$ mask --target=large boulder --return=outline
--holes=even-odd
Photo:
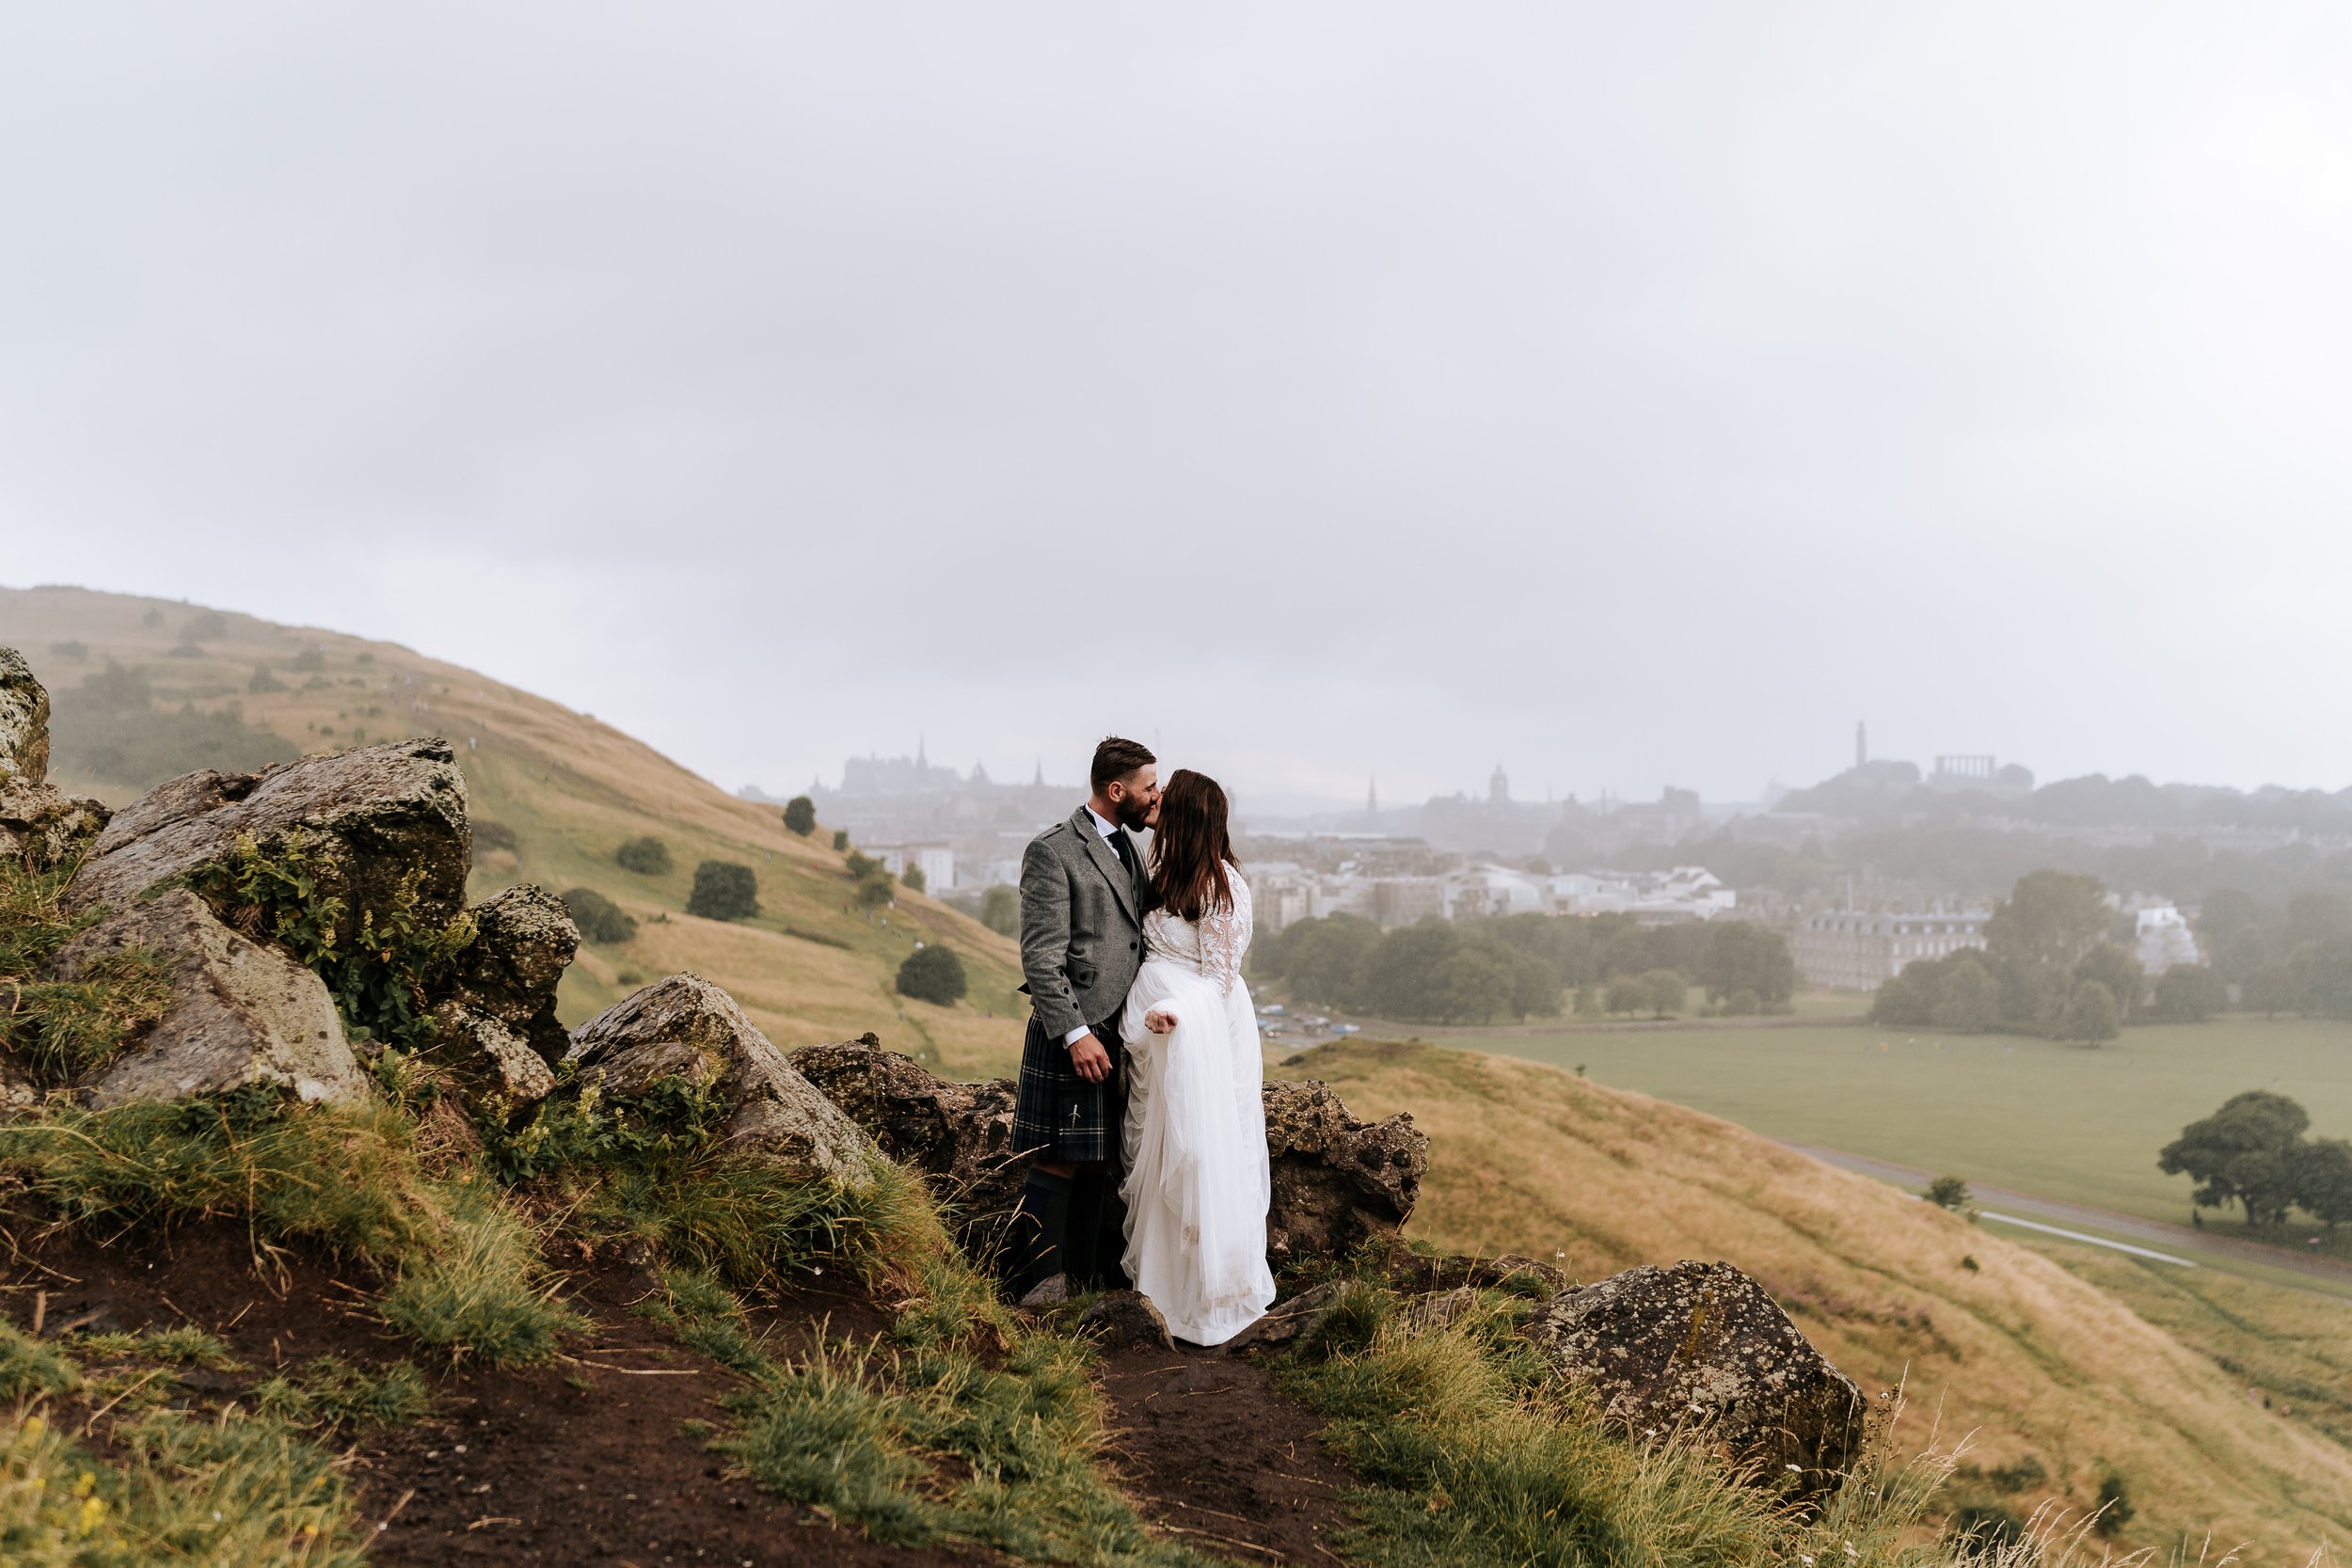
[[[45,782],[50,752],[48,694],[18,650],[0,645],[0,853],[38,872],[69,863],[107,826],[108,810],[98,801],[67,796]]]
[[[0,645],[0,782],[19,780],[35,786],[45,781],[50,751],[49,727],[50,699],[19,650]]]
[[[58,979],[77,979],[103,957],[136,949],[163,963],[171,991],[163,1016],[134,1037],[127,1051],[83,1085],[89,1102],[100,1109],[136,1101],[160,1101],[224,1092],[252,1084],[267,1085],[304,1101],[356,1102],[368,1095],[368,1078],[354,1055],[326,988],[317,975],[277,950],[250,942],[221,923],[205,903],[184,889],[175,889],[115,913],[75,938],[55,959],[50,972]]]
[[[417,879],[417,918],[432,925],[445,922],[462,910],[471,850],[465,785],[449,744],[437,738],[421,738],[297,759],[249,776],[202,771],[160,785],[112,819],[67,890],[69,905],[123,907],[148,888],[229,859],[247,834],[265,854],[278,854],[297,832],[315,860],[319,895],[340,897],[355,925],[362,911],[389,911],[405,881]]]
[[[1009,1081],[957,1083],[938,1079],[907,1055],[883,1049],[870,1033],[856,1040],[806,1046],[789,1053],[790,1065],[870,1136],[886,1156],[922,1174],[933,1194],[958,1217],[966,1243],[985,1252],[1017,1204],[1026,1174],[1026,1162],[1015,1158],[1012,1144],[1013,1085]]]
[[[725,1137],[736,1148],[777,1163],[798,1177],[863,1183],[875,1146],[854,1122],[800,1074],[723,990],[689,972],[647,986],[590,1021],[573,1034],[568,1059],[610,1099],[639,1099],[664,1080],[676,1079],[693,1089],[712,1091],[730,1107]]]
[[[458,958],[447,992],[432,1012],[441,1058],[480,1088],[481,1096],[501,1114],[511,1114],[543,1099],[555,1085],[551,1069],[569,1052],[570,1037],[556,1017],[557,988],[580,943],[580,933],[561,900],[542,888],[523,884],[501,892],[473,910],[476,937]]]
[[[1394,1234],[1410,1215],[1427,1168],[1428,1140],[1404,1113],[1371,1123],[1353,1117],[1329,1085],[1318,1082],[1268,1081],[1263,1087],[1272,1183],[1267,1245],[1277,1267],[1293,1259],[1344,1257],[1366,1242]]]
[[[1859,1452],[1866,1432],[1867,1404],[1860,1391],[1804,1338],[1767,1290],[1729,1263],[1683,1261],[1669,1268],[1643,1266],[1555,1296],[1529,1318],[1524,1329],[1564,1380],[1588,1388],[1607,1418],[1637,1434],[1655,1437],[1678,1427],[1694,1430],[1767,1482],[1787,1482],[1793,1469],[1803,1491],[1832,1490]]]

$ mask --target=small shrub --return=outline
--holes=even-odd
[[[256,666],[248,679],[246,689],[248,693],[257,694],[284,691],[288,689],[285,683],[278,678],[266,666]]]
[[[745,864],[707,860],[697,865],[687,905],[687,913],[725,922],[747,918],[758,911],[756,881],[753,869]]]
[[[159,627],[163,623],[163,613],[159,608],[151,607],[141,617],[142,626],[149,628]]]
[[[966,994],[968,983],[965,968],[959,957],[949,948],[936,943],[917,948],[898,967],[895,986],[899,994],[942,1006],[952,1006]]]
[[[887,904],[895,895],[895,879],[884,863],[856,851],[850,851],[846,863],[858,902],[869,908]]]
[[[412,1363],[402,1359],[373,1372],[353,1367],[336,1354],[317,1356],[290,1374],[277,1374],[255,1386],[251,1393],[262,1415],[291,1426],[332,1430],[342,1427],[405,1425],[422,1418],[431,1405],[429,1386]]]
[[[0,1401],[19,1402],[41,1394],[69,1392],[80,1386],[80,1371],[72,1360],[51,1345],[32,1338],[5,1320],[0,1320]]]
[[[921,893],[928,890],[927,877],[919,865],[909,865],[899,878],[901,884],[911,891]]]
[[[816,808],[808,796],[795,796],[784,808],[783,820],[787,830],[800,836],[806,837],[814,832],[817,826]]]
[[[1952,1212],[1964,1212],[1970,1206],[1971,1195],[1966,1180],[1955,1176],[1946,1175],[1935,1178],[1925,1195],[1928,1200],[1939,1208]]]
[[[224,617],[218,611],[199,611],[183,624],[182,631],[183,641],[190,643],[219,640],[227,635],[228,627]]]
[[[580,1319],[554,1300],[554,1285],[546,1282],[537,1236],[523,1220],[499,1204],[488,1188],[470,1184],[447,1190],[451,1224],[431,1250],[407,1267],[380,1306],[389,1325],[453,1361],[469,1360],[495,1367],[537,1363],[553,1357],[561,1332],[585,1326]]]
[[[90,653],[87,644],[78,640],[52,642],[51,651],[55,657],[77,662],[86,660]]]
[[[585,941],[599,943],[627,942],[635,936],[639,924],[609,897],[596,890],[585,887],[574,887],[560,896]]]
[[[1956,1511],[1947,1532],[1957,1557],[1974,1559],[2003,1559],[2027,1538],[2026,1523],[2015,1509],[2000,1504],[1969,1504]]]
[[[836,852],[848,850],[850,842],[850,836],[846,830],[836,830],[833,836],[832,847]]]
[[[626,840],[615,851],[615,861],[622,868],[640,875],[657,877],[669,874],[673,863],[669,848],[665,842],[651,834]]]
[[[2135,1515],[2137,1511],[2130,1499],[2127,1484],[2120,1474],[2111,1470],[2103,1477],[2096,1499],[2094,1527],[2100,1535],[2111,1537],[2120,1532]]]
[[[475,818],[471,824],[473,848],[477,856],[485,849],[519,852],[519,839],[515,830],[505,823],[486,818]]]
[[[326,667],[326,659],[323,648],[312,646],[302,649],[289,661],[291,669],[300,673],[311,673],[323,671]]]

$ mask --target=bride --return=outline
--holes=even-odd
[[[1143,923],[1144,962],[1126,1002],[1120,1036],[1130,1042],[1128,1101],[1123,1128],[1126,1274],[1161,1312],[1174,1336],[1200,1345],[1218,1345],[1262,1316],[1276,1294],[1265,1254],[1269,1169],[1262,1096],[1263,1062],[1251,998],[1238,972],[1251,935],[1251,895],[1234,863],[1223,789],[1204,774],[1180,768],[1167,782],[1152,842],[1147,911]]]

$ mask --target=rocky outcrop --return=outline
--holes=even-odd
[[[1078,1328],[1104,1351],[1137,1346],[1150,1346],[1171,1351],[1175,1345],[1164,1316],[1148,1297],[1134,1290],[1115,1290],[1104,1292],[1080,1315]]]
[[[98,801],[65,795],[45,782],[50,752],[48,694],[17,649],[0,646],[0,852],[39,872],[70,863],[108,823],[108,810]]]
[[[476,939],[459,957],[450,990],[433,1011],[440,1058],[479,1089],[478,1097],[501,1115],[510,1115],[541,1100],[555,1086],[552,1067],[566,1055],[571,1039],[556,1018],[557,989],[580,944],[580,932],[560,899],[537,886],[522,885],[505,890],[474,909]]]
[[[50,702],[45,689],[17,649],[0,646],[0,782],[19,780],[37,786],[45,781],[50,751],[49,730]]]
[[[1317,1082],[1268,1081],[1263,1088],[1273,1191],[1267,1243],[1278,1269],[1288,1258],[1343,1257],[1367,1241],[1394,1234],[1411,1213],[1427,1164],[1428,1140],[1404,1113],[1371,1123],[1353,1117],[1329,1085]]]
[[[247,941],[221,923],[203,901],[183,888],[116,912],[78,937],[58,954],[52,971],[59,979],[76,979],[102,957],[135,949],[161,962],[168,976],[170,996],[163,1016],[134,1037],[127,1051],[83,1086],[95,1107],[223,1092],[252,1084],[269,1085],[304,1101],[356,1101],[368,1094],[368,1080],[351,1050],[326,988],[318,976],[281,953]]]
[[[865,1181],[874,1145],[853,1121],[801,1075],[723,990],[691,973],[675,974],[632,994],[574,1032],[568,1059],[610,1099],[641,1098],[666,1078],[715,1094],[730,1107],[724,1136],[734,1147],[775,1162],[799,1177],[857,1183]]]
[[[1786,1481],[1792,1468],[1804,1490],[1832,1489],[1859,1451],[1868,1407],[1859,1390],[1805,1339],[1764,1287],[1730,1264],[1685,1261],[1669,1268],[1643,1266],[1552,1297],[1527,1321],[1525,1331],[1565,1380],[1587,1387],[1608,1418],[1641,1435],[1655,1436],[1680,1426],[1696,1431],[1768,1482]]]
[[[355,924],[361,910],[389,911],[405,880],[417,879],[417,918],[431,924],[445,922],[461,911],[471,851],[464,782],[446,741],[423,738],[294,760],[253,775],[191,774],[160,786],[110,821],[67,891],[70,905],[123,907],[151,886],[228,859],[246,834],[266,853],[277,854],[297,832],[317,862],[320,895],[341,897]]]
[[[934,1196],[957,1216],[966,1245],[984,1253],[1019,1200],[1027,1164],[1012,1149],[1013,1086],[1009,1081],[958,1083],[938,1079],[908,1056],[883,1049],[870,1033],[857,1040],[803,1047],[789,1053],[790,1065],[864,1131],[888,1157],[924,1176]]]

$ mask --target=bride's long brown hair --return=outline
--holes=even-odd
[[[1231,909],[1233,900],[1225,867],[1237,864],[1229,832],[1227,796],[1215,780],[1192,769],[1176,769],[1167,781],[1153,834],[1150,885],[1150,906],[1169,910],[1184,920],[1198,922],[1210,912]]]

